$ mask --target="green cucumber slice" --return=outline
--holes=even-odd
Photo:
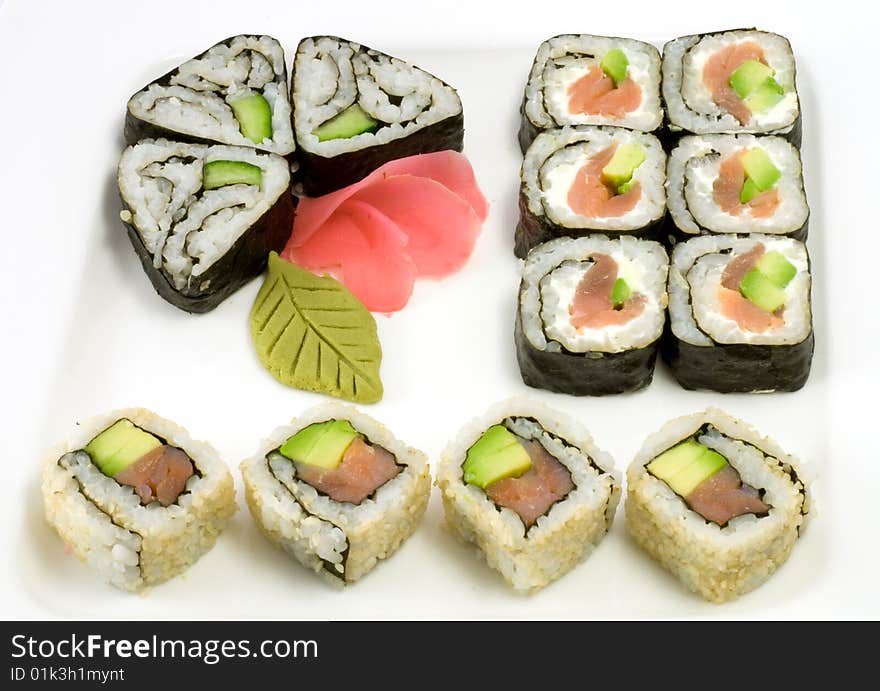
[[[241,184],[261,186],[262,182],[262,171],[260,167],[249,163],[240,161],[218,160],[205,163],[203,167],[203,189],[208,190],[234,184]]]
[[[271,106],[261,94],[255,93],[230,102],[233,113],[238,122],[241,134],[256,144],[260,144],[267,139],[271,139],[273,134]]]

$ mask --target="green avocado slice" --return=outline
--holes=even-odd
[[[646,160],[646,153],[641,145],[633,143],[627,143],[618,146],[609,162],[602,170],[602,175],[605,181],[619,191],[625,184],[630,182],[636,169]]]
[[[740,283],[740,292],[748,300],[766,312],[774,312],[785,304],[786,296],[785,291],[759,270],[753,267],[743,278]]]
[[[611,298],[612,304],[615,309],[620,309],[629,298],[631,294],[631,290],[624,278],[617,278],[614,283],[611,292]]]
[[[262,180],[262,171],[260,167],[246,162],[239,161],[218,160],[205,163],[203,167],[203,189],[208,190],[234,184],[241,184],[261,186]]]
[[[313,132],[321,142],[334,139],[349,138],[365,132],[371,132],[377,129],[379,122],[373,118],[356,103],[316,128]]]
[[[501,424],[489,427],[469,449],[463,464],[464,482],[484,489],[493,483],[504,478],[520,476],[531,468],[531,458],[516,436]]]
[[[92,460],[104,474],[113,477],[118,473],[133,464],[154,449],[162,446],[162,442],[155,436],[136,426],[130,420],[122,418],[99,434],[88,443],[84,449],[90,456]]]
[[[340,464],[345,453],[352,442],[360,435],[347,420],[330,420],[325,422],[311,424],[290,437],[279,449],[280,454],[294,461],[327,469],[335,468]]]
[[[719,453],[704,446],[704,452],[692,463],[665,481],[673,490],[682,497],[687,497],[702,483],[727,465],[726,459]]]
[[[608,51],[603,57],[600,62],[600,66],[604,73],[611,78],[614,82],[616,88],[620,83],[626,79],[628,66],[628,59],[625,53],[620,49],[615,48]]]
[[[781,172],[773,163],[768,154],[761,147],[752,147],[740,157],[747,178],[752,180],[760,191],[765,191],[770,189],[781,178]]]
[[[766,81],[762,82],[753,92],[744,99],[744,102],[751,112],[756,113],[764,112],[770,109],[783,99],[785,92],[782,86],[777,83],[771,76]]]
[[[779,252],[773,250],[762,255],[757,261],[754,268],[780,288],[785,288],[797,273],[796,267],[790,262]]]
[[[740,204],[746,204],[759,195],[762,191],[752,179],[747,177],[744,181],[740,194]]]
[[[271,108],[267,100],[260,94],[254,93],[229,103],[235,117],[239,123],[239,127],[242,135],[258,145],[266,139],[271,139],[273,133]]]
[[[659,455],[646,466],[647,470],[660,479],[665,480],[696,460],[703,452],[706,447],[693,440],[689,439],[676,445]]]
[[[631,179],[618,187],[617,188],[617,194],[620,195],[626,194],[628,192],[637,184],[635,180]]]
[[[744,62],[735,70],[731,74],[729,81],[730,85],[740,98],[744,99],[757,89],[764,82],[775,74],[774,70],[767,65],[757,60],[752,59]]]
[[[723,468],[728,463],[724,457],[693,439],[688,439],[657,456],[654,460],[647,464],[646,468],[651,474],[667,483],[678,495],[685,497],[704,481]]]

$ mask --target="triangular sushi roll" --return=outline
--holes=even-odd
[[[451,86],[416,66],[359,44],[335,37],[319,36],[302,39],[298,47],[293,66],[291,99],[304,189],[307,195],[316,196],[341,188],[361,179],[387,161],[412,155],[450,149],[460,151],[463,143],[463,111],[459,96]]]
[[[177,307],[190,312],[207,312],[264,269],[270,251],[280,251],[288,239],[292,226],[294,206],[290,188],[289,164],[283,157],[249,148],[220,145],[207,145],[147,139],[123,151],[118,170],[118,184],[123,208],[120,217],[149,277],[158,293]]]
[[[287,75],[283,48],[277,40],[268,36],[239,35],[216,44],[200,55],[187,61],[137,92],[129,99],[125,127],[126,142],[132,144],[144,138],[163,137],[197,143],[217,143],[252,147],[286,156],[292,153],[295,148],[287,90]]]

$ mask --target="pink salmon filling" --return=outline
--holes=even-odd
[[[611,293],[618,274],[618,263],[610,256],[602,253],[595,253],[590,257],[594,263],[587,271],[577,287],[573,301],[569,308],[572,325],[576,328],[601,328],[612,325],[626,324],[644,311],[647,301],[646,296],[640,293],[633,293],[619,309],[614,307],[611,298]]]
[[[501,479],[487,486],[485,491],[495,504],[515,511],[520,517],[527,528],[533,526],[538,517],[547,513],[554,504],[564,498],[574,487],[569,470],[561,463],[547,452],[539,442],[519,439],[531,458],[531,468],[519,477]]]
[[[162,445],[149,452],[134,463],[114,475],[114,479],[121,484],[133,487],[144,506],[158,500],[164,507],[175,503],[185,488],[187,482],[194,473],[194,468],[191,460],[181,449],[168,445]]]
[[[400,473],[403,468],[396,463],[395,457],[381,446],[369,444],[357,436],[347,448],[340,463],[336,468],[330,469],[303,463],[295,463],[298,478],[338,502],[358,504],[371,495],[380,487]]]
[[[783,308],[771,313],[762,309],[744,297],[739,290],[742,279],[752,268],[765,251],[763,243],[758,242],[749,252],[739,255],[729,262],[722,275],[721,285],[718,289],[718,299],[722,315],[734,321],[745,331],[761,333],[784,325]]]

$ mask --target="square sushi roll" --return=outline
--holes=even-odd
[[[729,601],[761,585],[786,561],[805,526],[812,502],[803,470],[795,458],[785,453],[774,441],[760,435],[755,429],[715,408],[674,420],[646,440],[627,472],[626,524],[634,541],[691,590],[715,603]]]
[[[580,236],[596,232],[642,237],[659,237],[666,212],[666,155],[658,139],[652,135],[619,128],[583,126],[542,131],[526,151],[522,165],[519,199],[520,219],[515,232],[515,254],[522,259],[536,245],[559,236]]]
[[[133,144],[145,138],[164,138],[195,143],[215,143],[252,147],[287,157],[295,151],[284,49],[276,39],[263,35],[238,35],[219,42],[201,54],[183,63],[134,94],[128,101],[125,125],[126,143]]]
[[[565,126],[586,125],[607,125],[624,127],[644,132],[657,131],[663,121],[660,93],[660,54],[653,45],[632,39],[584,34],[565,34],[548,39],[540,45],[530,71],[524,94],[519,142],[523,153],[541,131]]]
[[[662,64],[662,94],[670,131],[697,134],[744,133],[781,135],[799,147],[801,136],[801,117],[796,82],[796,67],[791,45],[787,39],[777,34],[753,29],[739,29],[680,37],[664,44]]]
[[[669,328],[664,336],[660,350],[678,382],[686,389],[706,389],[722,392],[755,392],[794,391],[803,387],[810,373],[814,342],[810,301],[811,281],[809,258],[805,244],[791,238],[756,234],[745,236],[725,235],[697,237],[674,246],[669,273]]]
[[[809,209],[803,184],[801,158],[797,149],[782,137],[741,135],[707,135],[682,137],[668,159],[667,192],[669,211],[668,235],[673,242],[701,234],[756,233],[778,236],[786,235],[802,241],[807,240]]]
[[[193,144],[162,139],[147,139],[125,149],[118,164],[117,177],[122,209],[120,218],[146,273],[158,294],[176,307],[189,312],[207,312],[264,270],[270,251],[282,251],[292,229],[294,204],[290,189],[290,167],[283,157],[249,148],[236,146]]]
[[[70,550],[104,580],[124,590],[140,591],[179,575],[210,549],[237,509],[233,481],[229,470],[209,444],[193,440],[183,428],[143,408],[121,409],[80,423],[75,433],[47,453],[43,465],[42,493],[46,518]]]
[[[333,36],[313,36],[302,39],[297,47],[291,79],[291,101],[304,193],[309,196],[319,196],[357,182],[389,160],[444,150],[462,151],[464,130],[462,103],[455,89],[437,77],[412,64],[355,42]]]
[[[441,491],[448,526],[461,541],[475,544],[490,567],[498,571],[515,590],[526,592],[537,591],[568,572],[591,553],[610,528],[620,496],[620,478],[609,455],[597,448],[587,430],[570,418],[530,399],[516,398],[494,405],[486,414],[466,425],[443,452],[436,481]]]
[[[354,583],[395,551],[417,529],[428,503],[431,481],[426,455],[398,440],[386,427],[352,407],[339,404],[325,404],[309,410],[289,424],[278,428],[261,444],[256,454],[241,464],[247,502],[254,519],[268,541],[334,585]]]
[[[530,252],[523,267],[515,327],[515,345],[522,379],[528,386],[577,395],[606,395],[638,390],[650,385],[666,315],[668,256],[658,242],[627,237],[612,239],[600,235],[577,238],[559,238],[540,245]]]

